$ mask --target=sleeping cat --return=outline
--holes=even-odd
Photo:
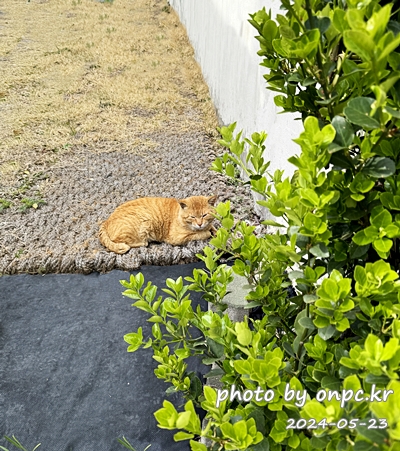
[[[209,238],[215,230],[212,224],[214,218],[212,214],[216,196],[194,196],[179,200],[173,198],[147,197],[141,198],[127,202],[117,207],[107,220],[100,226],[99,237],[100,241],[105,247],[114,252],[120,254],[126,253],[130,248],[135,247],[147,246],[150,241],[166,242],[172,245],[182,245],[193,240],[203,240]]]

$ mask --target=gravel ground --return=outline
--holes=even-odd
[[[195,255],[206,245],[206,241],[191,242],[186,246],[174,246],[154,243],[145,248],[131,249],[127,254],[118,255],[104,249],[97,238],[98,226],[117,206],[126,201],[145,196],[157,196],[182,198],[192,195],[210,195],[216,193],[219,201],[230,200],[236,217],[258,222],[253,212],[253,202],[247,189],[242,186],[228,185],[224,177],[208,170],[218,151],[212,138],[200,133],[188,136],[166,133],[151,138],[159,144],[149,152],[135,154],[121,150],[95,154],[82,148],[61,158],[62,163],[54,166],[46,174],[48,178],[41,182],[46,204],[21,212],[16,208],[9,208],[0,213],[0,274],[27,273],[89,273],[93,271],[105,272],[114,269],[130,270],[139,268],[141,264],[167,265],[193,262],[197,260]],[[25,193],[26,197],[33,196],[38,185],[34,185]],[[39,174],[32,168],[30,174]]]

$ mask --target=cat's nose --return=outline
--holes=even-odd
[[[203,222],[201,221],[196,221],[197,224],[200,228],[203,224]]]

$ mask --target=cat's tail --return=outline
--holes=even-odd
[[[98,236],[101,243],[109,250],[118,254],[123,254],[127,252],[130,248],[129,244],[123,243],[118,243],[111,240],[108,234],[107,230],[105,226],[105,223],[103,223],[100,228]]]

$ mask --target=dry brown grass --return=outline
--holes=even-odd
[[[152,136],[162,130],[178,133],[195,129],[213,133],[217,124],[215,113],[205,84],[184,30],[177,17],[164,0],[116,0],[112,3],[99,3],[93,0],[33,0],[27,1],[3,0],[0,5],[0,173],[3,185],[11,185],[19,173],[39,158],[44,166],[49,166],[77,147],[84,146],[94,151],[123,149],[134,152],[151,152],[154,147]]]

